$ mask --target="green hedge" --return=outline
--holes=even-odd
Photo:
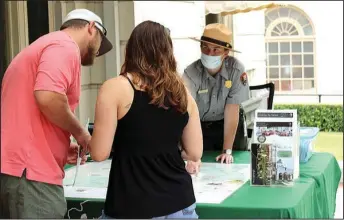
[[[300,121],[300,125],[304,127],[319,127],[320,131],[331,132],[343,132],[343,105],[336,105],[314,104],[310,105],[306,104],[275,104],[273,109],[297,109],[298,115],[298,120]]]

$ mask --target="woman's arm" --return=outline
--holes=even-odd
[[[181,142],[182,148],[182,155],[183,159],[192,161],[197,162],[201,159],[203,151],[203,140],[201,127],[198,109],[197,105],[195,101],[192,97],[188,91],[188,104],[189,120],[187,124],[184,129]]]
[[[94,127],[92,137],[89,146],[89,150],[91,157],[94,161],[104,161],[109,157],[111,150],[115,132],[117,127],[117,121],[118,97],[118,93],[119,87],[117,78],[115,78],[107,81],[102,85],[100,89],[98,94],[96,103],[95,116]]]

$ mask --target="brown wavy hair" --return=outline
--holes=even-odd
[[[125,75],[129,72],[133,77],[133,83],[140,86],[140,88],[146,91],[152,99],[150,103],[166,109],[173,107],[178,111],[184,113],[187,111],[187,94],[186,89],[181,77],[177,72],[177,64],[174,55],[172,41],[170,37],[170,31],[161,24],[151,21],[144,21],[135,27],[126,45],[125,58],[124,64],[122,66],[120,75]]]

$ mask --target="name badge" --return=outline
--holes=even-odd
[[[198,94],[208,93],[208,89],[203,89],[205,90],[200,90],[199,89]]]
[[[227,88],[231,88],[232,84],[232,81],[231,80],[227,80],[226,82],[225,80],[225,87]]]

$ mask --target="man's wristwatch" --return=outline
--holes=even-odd
[[[223,152],[225,154],[232,155],[232,149],[224,149]]]

